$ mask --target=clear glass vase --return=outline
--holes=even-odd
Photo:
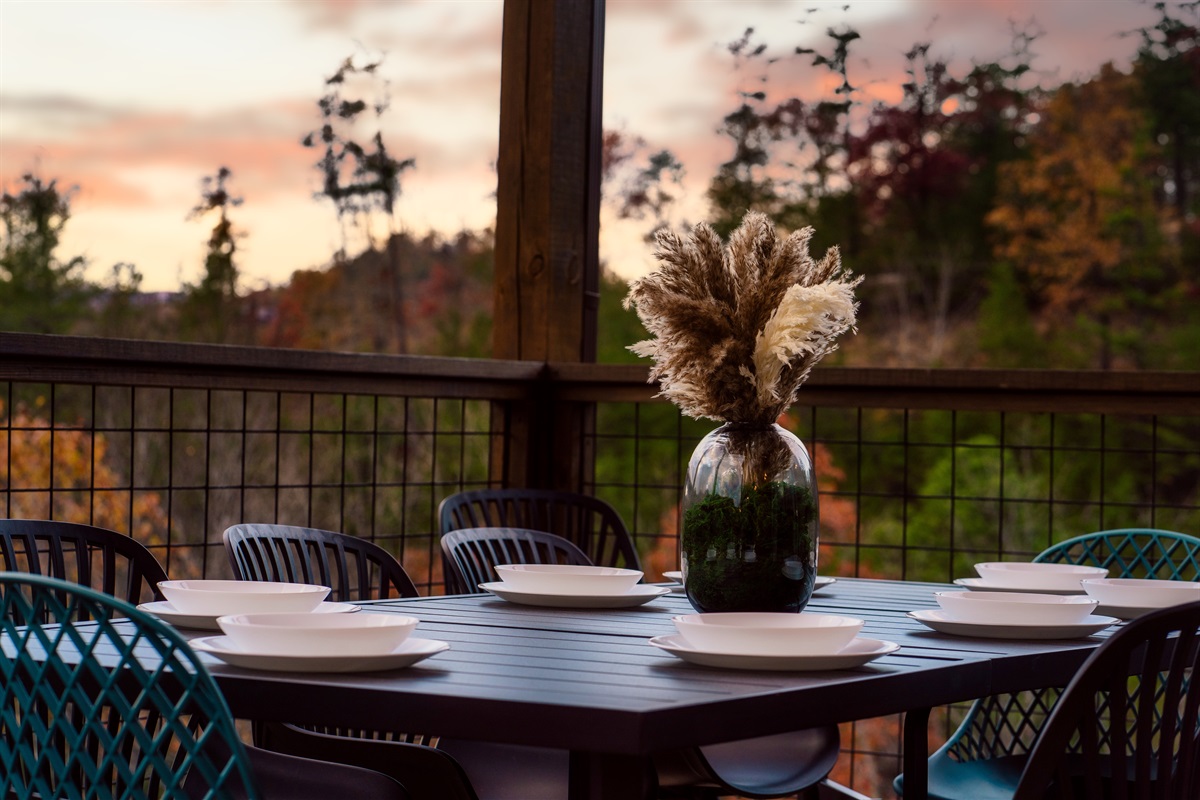
[[[800,612],[809,601],[817,568],[818,526],[818,491],[811,459],[800,439],[777,424],[759,425],[727,423],[706,436],[692,453],[686,477],[681,538],[682,568],[687,598],[698,612],[764,611]]]

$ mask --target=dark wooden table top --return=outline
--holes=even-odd
[[[901,650],[856,669],[818,672],[779,672],[718,669],[688,664],[646,643],[653,636],[675,633],[671,616],[693,611],[683,595],[674,593],[632,609],[552,609],[515,605],[487,595],[436,597],[363,604],[370,613],[405,613],[420,619],[416,636],[450,642],[450,649],[406,669],[374,673],[328,674],[270,672],[237,668],[205,656],[236,716],[382,729],[427,731],[454,737],[563,748],[572,751],[572,770],[632,770],[642,757],[657,750],[762,736],[815,725],[869,718],[904,711],[917,712],[914,735],[932,707],[1001,691],[1066,683],[1107,632],[1075,640],[1011,640],[959,637],[934,632],[905,615],[910,610],[937,607],[933,591],[955,587],[929,583],[841,579],[815,596],[806,610],[865,618],[862,636],[897,642]],[[924,768],[924,735],[909,743],[904,769]],[[581,788],[572,797],[619,796],[616,789]],[[905,790],[920,793],[920,775]]]

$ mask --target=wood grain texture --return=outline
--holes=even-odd
[[[501,358],[578,361],[595,357],[595,308],[598,285],[598,230],[603,32],[603,0],[513,0],[505,3],[502,64],[496,248],[494,354]]]

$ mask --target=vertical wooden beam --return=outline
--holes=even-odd
[[[493,353],[496,358],[568,362],[595,361],[599,278],[598,234],[599,218],[604,0],[506,0],[504,5],[495,266]],[[518,485],[575,488],[591,470],[582,450],[582,436],[594,414],[589,407],[564,406],[544,396],[540,401],[507,417],[510,448],[502,466],[506,482]]]

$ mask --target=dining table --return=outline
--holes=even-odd
[[[949,584],[840,577],[814,594],[805,612],[846,615],[866,620],[860,635],[900,645],[896,651],[849,669],[769,670],[693,664],[650,644],[650,639],[676,633],[672,616],[694,613],[685,595],[677,590],[630,608],[562,608],[518,604],[489,594],[434,596],[361,603],[362,613],[407,614],[420,620],[413,636],[446,642],[449,648],[406,668],[360,672],[291,672],[233,666],[211,655],[203,656],[235,715],[241,718],[370,729],[434,731],[447,737],[569,750],[569,800],[625,800],[653,796],[649,758],[658,751],[766,736],[803,728],[904,713],[902,766],[907,800],[926,797],[927,726],[931,708],[996,693],[1065,684],[1113,628],[1074,638],[998,638],[935,632],[907,612],[938,608],[934,592],[957,588]]]

